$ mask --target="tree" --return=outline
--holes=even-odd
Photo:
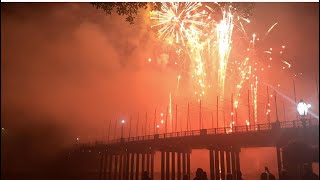
[[[94,2],[96,3],[91,3],[96,9],[100,9],[104,11],[107,15],[111,15],[114,10],[118,15],[126,15],[126,21],[127,21],[132,24],[134,23],[134,18],[137,16],[140,9],[145,9],[149,7],[150,5],[153,10],[159,10],[161,7],[161,2],[154,3],[142,2],[100,2],[98,3]],[[251,13],[254,6],[254,3],[232,3],[230,4],[235,8],[237,8],[237,11],[241,13],[246,18],[252,15]],[[217,6],[215,3],[206,3],[206,5],[212,6],[216,11]],[[219,3],[222,6],[226,5],[231,3]]]
[[[140,9],[145,9],[147,8],[149,3],[147,2],[99,2],[97,3],[90,3],[97,9],[102,9],[107,15],[111,15],[114,10],[115,10],[118,15],[125,15],[127,16],[126,21],[127,21],[132,24],[134,23],[134,19],[135,17],[138,13]],[[159,5],[162,3],[154,3],[154,8],[160,7]]]

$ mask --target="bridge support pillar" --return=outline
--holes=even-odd
[[[236,171],[236,174],[238,179],[240,178],[238,176],[241,171],[240,164],[240,159],[239,154],[240,152],[240,148],[236,148],[238,149],[235,149],[235,154],[236,168],[235,167]]]
[[[170,180],[170,152],[166,152],[166,180]]]
[[[136,171],[135,176],[136,178],[134,179],[139,180],[139,153],[136,153]]]
[[[165,152],[163,151],[161,151],[161,180],[164,180],[165,178]]]
[[[154,153],[151,153],[151,170],[150,174],[151,180],[153,180],[154,176]]]
[[[190,170],[191,169],[190,166],[190,152],[188,152],[187,155],[187,174],[189,178],[190,179],[191,179],[191,175]]]
[[[146,170],[150,176],[150,155],[152,154],[148,153],[145,155],[147,155],[147,159]]]
[[[99,180],[102,180],[103,169],[105,168],[103,168],[104,162],[104,154],[102,153],[100,154],[100,158],[99,173]]]
[[[231,173],[231,169],[230,154],[230,150],[226,150],[225,153],[226,151],[226,160],[227,174],[230,174]]]
[[[278,146],[276,146],[277,160],[278,170],[278,174],[280,177],[282,167],[281,166],[282,162],[281,161],[281,156],[280,147]]]
[[[106,180],[107,178],[107,174],[108,160],[110,155],[109,154],[105,154],[104,163],[105,164],[103,172],[103,178],[101,179]]]
[[[186,173],[186,153],[182,153],[182,171],[183,177]],[[191,179],[190,176],[189,178]]]
[[[172,170],[171,174],[172,176],[172,180],[175,180],[175,152],[173,152],[175,151],[171,152],[172,158],[171,160],[172,164],[171,166]]]
[[[111,153],[109,156],[108,169],[109,169],[108,172],[109,170],[108,175],[108,179],[112,179],[112,168],[113,156]]]
[[[180,180],[181,180],[181,153],[179,152],[177,152],[177,179]]]
[[[142,178],[143,173],[145,170],[145,155],[147,154],[143,153],[142,154],[142,163],[141,176]]]
[[[225,180],[225,170],[224,155],[224,151],[222,150],[220,150],[220,161],[221,175],[221,179],[224,180]]]
[[[117,179],[118,167],[118,155],[115,155],[115,164],[114,171],[114,175],[113,179],[116,180]]]
[[[126,159],[125,157],[126,163],[126,167],[125,174],[124,178],[125,176],[125,180],[128,180],[129,178],[129,174],[130,170],[129,172],[130,157],[130,153],[127,152],[126,155]]]
[[[129,160],[129,155],[131,156],[130,165],[130,180],[134,180],[134,153],[129,153],[131,154],[128,154],[128,158]]]
[[[123,155],[121,155],[123,154],[119,155],[119,170],[118,179],[121,180],[123,173],[122,175],[123,171],[123,168],[124,170],[123,165]]]
[[[236,167],[235,153],[232,149],[230,153],[231,158],[231,162],[232,172],[233,180],[236,180],[236,176],[237,172]]]
[[[210,180],[214,180],[215,178],[214,163],[214,154],[212,149],[209,149],[209,154],[210,160],[209,158],[210,164]]]
[[[220,165],[219,158],[219,151],[218,150],[214,150],[214,154],[215,158],[214,156],[215,162],[215,166],[216,180],[220,180],[220,172],[219,163]]]

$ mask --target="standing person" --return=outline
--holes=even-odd
[[[203,176],[204,180],[208,180],[207,175],[207,174],[204,170]]]
[[[146,171],[144,171],[142,176],[141,179],[142,180],[150,180],[152,179],[148,176],[148,172]]]
[[[304,172],[303,179],[308,180],[317,180],[320,178],[312,171],[312,167],[307,165],[305,165],[304,168],[305,174]]]
[[[275,176],[269,171],[268,167],[265,167],[265,173],[267,173],[267,176],[269,180],[276,180]]]
[[[187,174],[186,173],[183,177],[183,180],[189,180],[189,178]]]
[[[226,177],[226,180],[233,180],[233,178],[232,174],[228,173]]]
[[[290,179],[288,175],[288,172],[286,170],[282,170],[279,177],[279,180],[289,180]]]
[[[237,180],[243,180],[241,171],[237,171]]]
[[[204,172],[202,168],[198,168],[196,172],[196,177],[192,180],[204,180]]]
[[[266,172],[262,172],[264,173],[261,173],[260,178],[260,180],[268,180],[268,174]]]

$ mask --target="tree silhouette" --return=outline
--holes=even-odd
[[[161,2],[152,3],[144,2],[93,2],[95,3],[90,3],[97,9],[102,9],[106,14],[107,15],[111,15],[114,11],[119,15],[123,15],[127,16],[126,19],[130,24],[134,24],[134,18],[137,16],[140,9],[147,9],[149,5],[150,6],[152,10],[159,10],[161,7]],[[230,4],[235,8],[236,8],[238,13],[239,13],[244,17],[246,18],[252,15],[251,13],[254,6],[254,3],[219,3],[220,6],[225,6]],[[217,4],[213,3],[202,3],[210,7],[215,11],[219,9],[218,8]]]

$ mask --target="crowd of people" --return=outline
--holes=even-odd
[[[303,176],[303,180],[318,180],[319,178],[312,170],[310,167],[305,167],[305,172]],[[260,180],[276,180],[275,176],[269,171],[268,167],[265,167],[264,172],[263,171],[260,175]],[[192,179],[195,180],[208,180],[207,173],[202,168],[198,168],[196,171],[196,176]],[[291,180],[291,179],[288,174],[287,171],[283,170],[282,171],[279,176],[279,180]],[[148,174],[149,173],[145,171],[142,176],[142,180],[151,180],[151,179]],[[242,175],[242,174],[239,170],[236,175],[236,179],[239,180],[243,180]],[[233,180],[233,175],[229,173],[226,176],[226,180]],[[183,180],[190,180],[189,176],[188,175],[184,175],[183,178]]]

